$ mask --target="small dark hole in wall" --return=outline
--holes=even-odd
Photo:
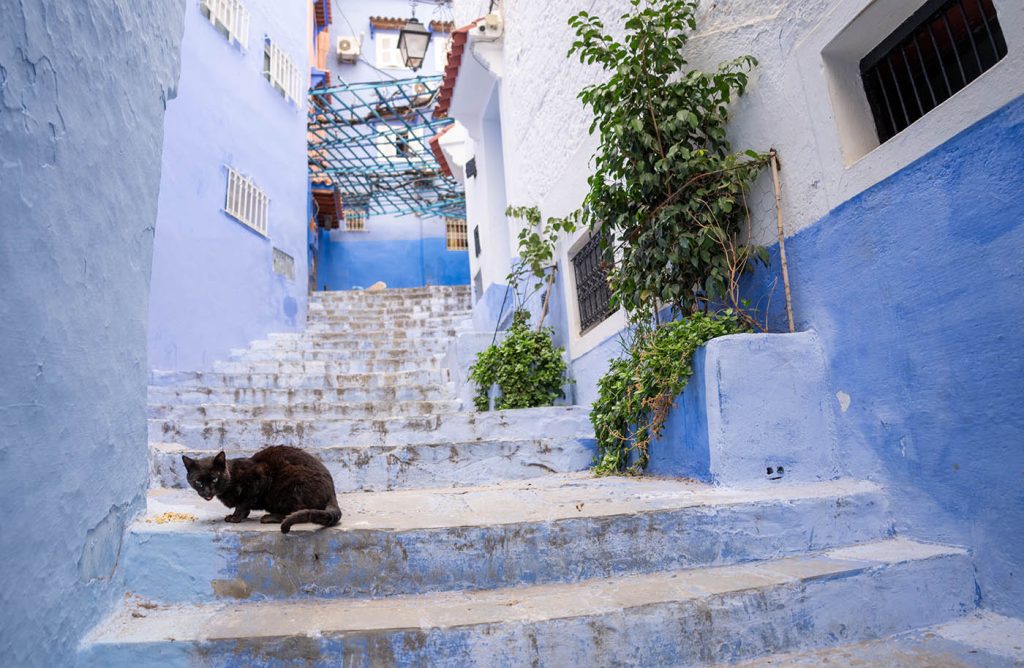
[[[775,472],[774,471],[773,467],[767,467],[767,475],[771,475]]]
[[[784,474],[784,467],[780,466],[777,469],[777,473],[780,475]]]
[[[318,561],[319,559],[319,555],[316,553],[314,553],[314,559]]]

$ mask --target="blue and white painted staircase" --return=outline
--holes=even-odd
[[[237,352],[210,373],[155,373],[150,391],[151,484],[146,515],[132,524],[120,556],[128,594],[122,606],[90,633],[79,652],[82,666],[476,665],[491,666],[713,665],[882,638],[960,619],[975,609],[975,579],[969,555],[960,548],[909,541],[894,535],[885,493],[873,483],[854,480],[765,484],[742,489],[658,478],[595,478],[587,473],[595,449],[586,409],[574,406],[474,414],[459,401],[442,357],[451,338],[468,328],[469,292],[464,288],[425,288],[374,292],[320,293],[311,302],[306,333],[274,336]],[[184,489],[180,455],[247,454],[271,444],[293,444],[318,453],[334,475],[344,516],[339,527],[323,530],[302,526],[283,536],[275,525],[223,523],[227,510]]]

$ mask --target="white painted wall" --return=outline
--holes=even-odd
[[[851,86],[843,81],[843,62],[856,62],[922,4],[923,0],[704,0],[698,14],[699,29],[689,44],[691,66],[706,69],[742,54],[752,54],[760,61],[746,94],[735,106],[729,132],[736,150],[777,148],[783,168],[783,209],[788,235],[808,227],[838,205],[904,167],[970,125],[1024,93],[1024,4],[1019,0],[994,0],[1009,48],[1009,55],[988,72],[882,147],[864,136],[866,105],[858,81]],[[599,69],[565,58],[574,36],[566,20],[582,8],[601,17],[615,35],[617,19],[629,6],[628,0],[596,0],[567,3],[506,0],[498,4],[504,14],[500,91],[507,199],[512,205],[539,205],[545,215],[563,215],[582,201],[594,140],[587,135],[591,116],[575,97],[580,89],[602,78]],[[769,244],[775,240],[775,208],[769,179],[765,176],[756,183],[750,198],[754,241]],[[581,338],[576,327],[571,328],[570,352],[575,359],[619,329],[620,318]],[[455,16],[460,25],[484,15],[489,0],[455,0]],[[575,302],[571,281],[564,282],[571,317]],[[562,244],[561,261],[566,262],[568,250],[582,233]],[[835,114],[834,100],[854,114]]]

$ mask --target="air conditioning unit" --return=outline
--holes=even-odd
[[[359,60],[361,49],[361,41],[353,36],[340,36],[337,40],[337,55],[339,62],[346,63],[355,63]]]

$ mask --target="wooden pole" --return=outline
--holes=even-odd
[[[786,251],[783,217],[781,207],[781,191],[779,174],[780,168],[777,153],[774,148],[769,153],[773,182],[777,215],[777,231],[779,244],[787,314],[789,330],[791,333],[795,332],[795,328],[793,312]]]
[[[537,328],[538,333],[541,329],[545,318],[548,311],[551,294],[556,271],[557,271],[557,264],[553,264],[547,279],[547,288]]]

